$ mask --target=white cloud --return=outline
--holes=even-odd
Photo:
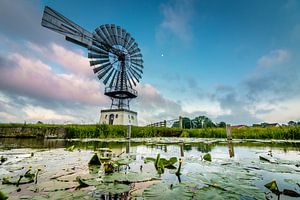
[[[159,38],[165,39],[168,32],[174,35],[184,42],[189,42],[191,41],[193,36],[191,22],[192,22],[193,10],[194,1],[192,0],[175,0],[161,5],[161,11],[163,15],[163,20],[160,25],[157,33]]]
[[[280,64],[288,60],[290,56],[289,52],[287,50],[283,49],[278,49],[270,52],[266,55],[262,56],[258,61],[258,66],[263,67],[269,67]]]
[[[38,106],[28,105],[30,106],[26,106],[23,110],[26,114],[27,116],[27,120],[34,121],[34,120],[38,121],[47,121],[48,123],[53,120],[54,121],[66,122],[67,121],[72,121],[75,119],[74,117],[69,115],[65,115],[59,114],[54,111],[50,109],[43,108]]]

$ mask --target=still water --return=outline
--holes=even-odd
[[[225,139],[163,138],[141,138],[132,140],[116,139],[53,140],[29,139],[0,139],[0,156],[8,159],[0,165],[0,180],[7,179],[17,182],[20,176],[30,169],[35,172],[40,170],[36,181],[17,185],[13,184],[0,184],[0,189],[12,199],[107,199],[111,198],[123,199],[218,199],[297,199],[295,193],[300,193],[300,141],[240,140],[234,140],[228,143]],[[111,174],[105,174],[102,168],[90,168],[88,163],[92,156],[101,148],[110,148],[114,157],[127,164]],[[159,174],[156,169],[154,162],[145,162],[149,157],[156,158],[158,154],[163,158],[168,159],[175,157],[182,160],[180,175],[175,175],[179,167],[179,161],[174,164],[174,169],[164,169],[164,172]],[[273,192],[264,186],[272,180],[276,181],[280,193]],[[78,175],[89,182],[88,187],[78,187]],[[203,160],[203,156],[209,152],[212,158],[211,162]],[[291,194],[282,193],[284,190],[296,192]]]

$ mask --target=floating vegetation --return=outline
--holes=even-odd
[[[12,199],[111,199],[186,199],[247,199],[251,200],[270,199],[299,197],[300,187],[300,180],[299,169],[295,165],[300,162],[297,150],[282,151],[282,147],[272,147],[272,156],[268,155],[270,148],[261,146],[255,147],[256,143],[260,145],[260,141],[253,141],[250,146],[241,141],[232,140],[235,147],[241,144],[240,148],[247,151],[236,151],[236,157],[230,158],[227,149],[226,141],[205,139],[187,138],[183,140],[179,138],[157,138],[153,139],[146,139],[144,144],[141,139],[131,139],[130,151],[123,152],[128,145],[127,141],[114,139],[97,143],[89,140],[84,142],[76,141],[69,141],[66,145],[80,147],[81,151],[68,151],[64,148],[50,149],[21,149],[1,150],[0,154],[10,159],[0,167],[0,191]],[[205,153],[214,158],[213,162],[203,162],[200,157],[204,160]],[[181,156],[181,144],[189,144],[187,150],[183,150],[185,154]],[[270,162],[259,157],[259,155],[269,160],[273,159],[277,162]],[[270,182],[270,176],[274,178],[276,182]],[[153,145],[147,145],[152,141]],[[270,144],[264,141],[264,145]],[[30,156],[33,151],[34,156]]]
[[[8,197],[5,193],[0,190],[0,200],[4,200],[8,199]]]
[[[212,159],[211,154],[208,153],[206,154],[202,157],[205,161],[210,161],[211,163]]]
[[[91,165],[101,165],[101,163],[98,156],[96,152],[95,152],[91,159],[90,160],[88,164]]]

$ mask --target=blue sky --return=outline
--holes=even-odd
[[[94,123],[98,120],[99,110],[108,106],[110,101],[103,95],[103,86],[92,73],[86,57],[87,51],[64,40],[63,36],[41,27],[40,22],[44,6],[48,5],[91,32],[101,24],[112,23],[119,25],[126,29],[138,42],[144,57],[144,73],[142,81],[138,87],[139,97],[132,101],[132,109],[139,113],[139,124],[145,124],[166,119],[172,119],[181,115],[191,117],[199,115],[207,115],[216,122],[223,121],[234,124],[248,124],[260,122],[275,122],[286,123],[290,120],[300,120],[300,55],[300,2],[296,0],[279,1],[273,0],[208,1],[192,0],[141,1],[60,1],[56,0],[40,1],[19,1],[18,3],[5,0],[0,2],[0,38],[3,42],[0,46],[0,81],[0,121],[34,121],[39,119],[49,122],[58,123],[64,121]],[[69,88],[69,81],[73,85],[78,93]],[[51,85],[60,89],[51,93]],[[33,65],[36,65],[35,72],[30,71]],[[80,84],[86,83],[87,89]],[[45,87],[50,91],[45,93]],[[74,62],[75,58],[81,61]],[[11,77],[17,77],[17,81]],[[43,113],[48,113],[46,117]]]

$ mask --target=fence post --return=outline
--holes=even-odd
[[[179,116],[179,127],[181,130],[183,126],[182,122],[183,124],[182,119],[182,118],[183,117]]]
[[[226,124],[226,130],[227,140],[232,140],[231,129],[231,125],[230,124]]]

